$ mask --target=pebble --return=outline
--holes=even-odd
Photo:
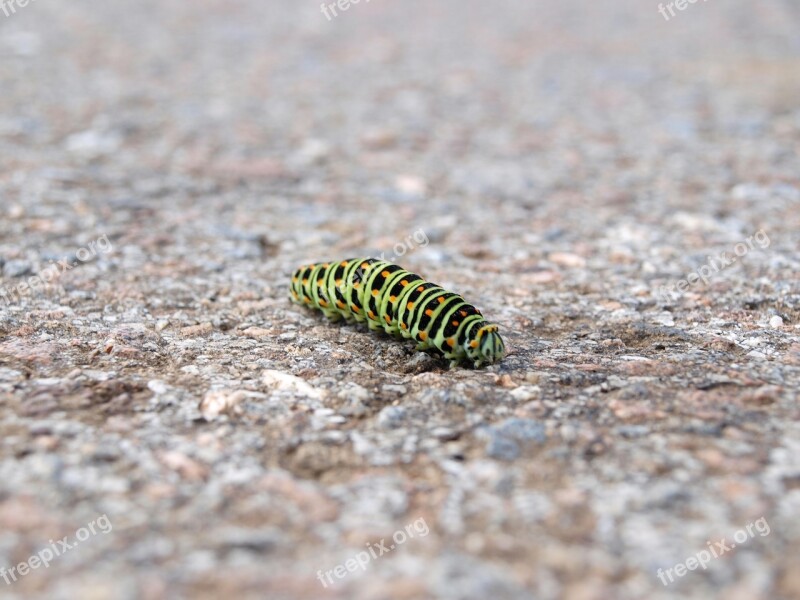
[[[33,273],[32,265],[28,261],[20,260],[15,260],[6,260],[2,267],[3,276],[7,278],[16,278],[25,276]],[[17,284],[11,284],[15,287]]]
[[[400,406],[388,406],[383,408],[378,415],[378,422],[379,426],[385,429],[391,429],[399,427],[407,420],[407,408]]]
[[[290,392],[311,398],[321,398],[322,392],[309,384],[304,380],[296,376],[276,370],[266,370],[262,372],[261,379],[262,384],[269,388]]]
[[[509,392],[512,397],[517,401],[525,402],[540,397],[541,393],[539,386],[532,386],[524,385],[514,389]]]
[[[403,385],[387,384],[382,385],[382,391],[387,394],[394,394],[405,395],[407,392],[407,387]]]
[[[521,456],[522,446],[529,442],[544,443],[546,439],[545,426],[541,423],[532,419],[510,418],[482,430],[480,434],[489,438],[486,450],[487,456],[503,460],[513,460]]]
[[[219,390],[217,391],[209,391],[200,403],[199,409],[204,418],[210,421],[224,414],[236,415],[242,413],[241,404],[246,399],[246,393],[241,390]]]

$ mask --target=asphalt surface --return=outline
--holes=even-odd
[[[708,1],[689,4],[648,2],[383,0],[331,7],[310,1],[5,1],[0,18],[0,598],[346,598],[787,599],[800,597],[800,414],[797,394],[800,381],[800,9],[795,2]],[[332,324],[287,300],[291,272],[309,262],[382,255],[462,295],[500,326],[509,354],[501,363],[481,370],[448,369],[447,362],[353,325]]]

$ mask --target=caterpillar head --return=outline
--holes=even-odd
[[[474,328],[470,331],[464,346],[465,353],[469,361],[474,363],[476,369],[483,364],[491,364],[499,361],[505,356],[505,346],[498,332],[498,326],[483,322],[481,326]]]

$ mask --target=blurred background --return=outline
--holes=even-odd
[[[800,598],[795,558],[800,550],[797,391],[800,380],[800,158],[800,2],[713,0],[682,5],[649,1],[374,0],[351,3],[264,0],[0,1],[0,567],[11,568],[104,515],[114,527],[1,588],[0,598],[137,598],[188,597],[319,598]],[[304,263],[395,252],[420,229],[425,235],[396,261],[463,295],[501,326],[511,356],[483,372],[455,370],[392,340],[326,322],[287,303],[290,272]],[[666,585],[657,575],[763,516],[772,531]],[[334,567],[422,518],[429,532],[339,578]],[[725,251],[737,260],[701,282],[691,276]]]

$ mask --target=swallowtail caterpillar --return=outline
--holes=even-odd
[[[294,272],[291,285],[291,299],[296,303],[321,310],[332,321],[346,320],[366,323],[371,331],[382,330],[400,339],[412,339],[417,341],[417,350],[435,349],[451,361],[451,367],[462,364],[478,367],[500,361],[505,356],[505,348],[496,325],[486,321],[480,311],[460,296],[386,261],[370,258],[356,258],[341,261],[313,264],[301,267]]]

